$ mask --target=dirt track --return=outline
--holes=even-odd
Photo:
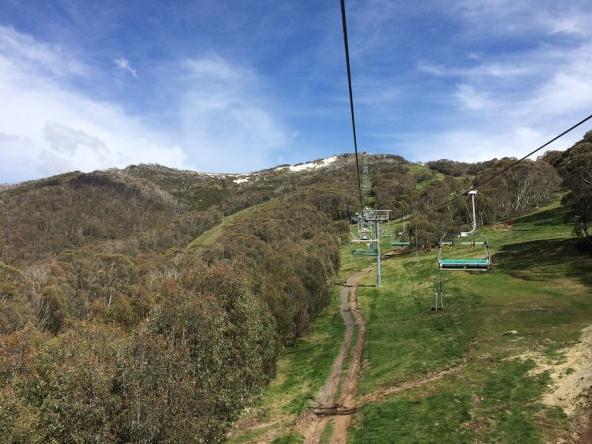
[[[357,285],[368,269],[351,276],[341,291],[341,303],[340,310],[346,329],[345,336],[340,348],[339,354],[335,360],[330,374],[315,400],[315,408],[303,420],[300,425],[301,431],[305,438],[304,443],[319,443],[329,420],[333,417],[333,428],[330,443],[345,443],[351,418],[356,409],[355,395],[364,345],[365,333],[365,321],[357,307]],[[348,358],[347,375],[343,379],[344,364]],[[357,340],[353,345],[354,327],[358,329]]]

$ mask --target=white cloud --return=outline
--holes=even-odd
[[[521,157],[540,146],[561,131],[566,128],[569,122],[557,122],[551,128],[535,127],[517,124],[513,125],[507,122],[487,126],[481,125],[476,128],[468,127],[439,132],[435,134],[418,134],[406,137],[401,143],[405,148],[404,153],[412,159],[425,161],[444,158],[470,162],[483,161],[495,158],[510,157]],[[572,145],[581,138],[585,130],[571,134],[547,147],[532,157],[535,158],[550,149],[564,149]]]
[[[521,63],[516,60],[511,60],[507,62],[485,62],[466,67],[452,66],[448,66],[441,64],[437,64],[424,61],[417,64],[417,69],[422,72],[443,77],[467,77],[484,78],[488,77],[497,78],[507,78],[531,74],[535,71],[537,67],[529,64]]]
[[[451,4],[451,10],[464,20],[465,31],[474,36],[481,34],[481,38],[489,38],[494,35],[502,35],[509,36],[519,34],[527,34],[531,35],[542,34],[550,35],[557,34],[563,34],[577,36],[592,35],[592,30],[589,25],[592,13],[589,0],[571,0],[567,2],[557,2],[553,0],[532,0],[528,1],[500,0],[459,0]]]
[[[10,62],[17,70],[29,73],[35,72],[45,75],[49,75],[61,77],[73,75],[77,76],[86,75],[88,68],[84,64],[80,62],[71,54],[66,53],[63,49],[55,45],[51,45],[35,41],[32,37],[20,33],[9,27],[0,26],[0,55],[10,58]]]
[[[566,15],[555,17],[548,15],[543,15],[541,19],[542,22],[547,25],[549,34],[562,34],[580,36],[592,35],[592,29],[590,29],[590,23],[592,23],[592,16],[589,14],[583,14],[582,12],[574,11]]]
[[[74,154],[80,146],[84,146],[98,153],[107,154],[109,151],[105,143],[96,137],[91,136],[83,131],[74,129],[55,122],[47,122],[44,129],[45,134],[45,138],[49,143],[51,149],[56,152],[67,154]]]
[[[59,173],[74,169],[86,171],[143,162],[156,162],[175,167],[189,167],[186,156],[179,146],[166,141],[167,137],[151,129],[138,118],[131,115],[116,105],[94,100],[69,89],[63,77],[87,75],[88,69],[82,64],[64,56],[62,51],[36,41],[9,28],[0,27],[0,132],[0,182],[11,182]]]
[[[115,63],[117,68],[132,75],[133,77],[137,78],[137,71],[133,68],[131,67],[130,62],[126,59],[121,57],[116,59],[115,58],[114,63]]]
[[[543,46],[521,56],[525,75],[517,78],[510,76],[501,82],[494,78],[482,77],[474,73],[490,71],[488,67],[476,67],[470,70],[458,69],[454,67],[442,67],[442,70],[462,80],[451,94],[464,109],[473,110],[495,109],[510,119],[527,119],[530,124],[543,122],[547,119],[556,117],[573,118],[589,113],[592,108],[592,85],[589,74],[592,70],[592,43],[586,43],[575,47],[560,49],[556,47]],[[506,57],[511,60],[517,56],[513,55]],[[442,75],[439,70],[433,75]],[[510,62],[501,61],[502,65]]]
[[[565,51],[559,63],[550,65],[547,78],[534,89],[532,95],[521,103],[518,109],[524,116],[534,111],[538,115],[555,116],[578,115],[589,114],[592,110],[592,82],[590,76],[592,69],[592,42],[569,51]]]
[[[517,31],[530,36],[529,49],[516,48],[491,56],[480,55],[464,64],[445,65],[424,60],[416,66],[419,71],[441,78],[449,85],[438,99],[443,103],[457,103],[457,109],[450,108],[450,124],[428,133],[405,138],[403,144],[409,147],[409,153],[422,149],[421,160],[427,160],[434,156],[465,160],[484,160],[491,157],[520,156],[529,152],[592,112],[592,82],[589,77],[592,70],[592,16],[584,11],[574,16],[574,11],[561,9],[555,13],[549,5],[537,9],[532,3],[492,0],[483,2],[462,1],[456,4],[463,8],[462,23],[467,36],[478,35],[492,37],[488,32],[501,33],[508,42]],[[563,149],[573,145],[590,127],[588,123],[552,145],[554,149]],[[552,39],[547,36],[570,34],[570,39]],[[474,46],[474,41],[467,37],[467,44]]]
[[[11,28],[0,28],[0,182],[11,182],[59,173],[75,169],[86,171],[114,167],[122,167],[134,163],[147,162],[182,168],[195,168],[202,171],[246,171],[267,166],[275,149],[287,145],[295,131],[284,128],[269,102],[264,99],[268,96],[264,83],[256,73],[214,54],[159,67],[159,72],[164,72],[161,88],[170,92],[164,105],[169,124],[166,131],[153,128],[139,117],[131,114],[115,103],[100,101],[70,87],[71,82],[80,78],[93,79],[97,73],[60,48],[40,42]],[[114,60],[118,68],[136,77],[136,72],[125,58]]]
[[[253,72],[245,68],[235,65],[216,55],[211,55],[202,58],[186,60],[184,64],[187,74],[187,85],[180,104],[180,118],[183,143],[196,159],[197,169],[206,170],[248,171],[265,165],[272,154],[277,149],[283,147],[290,141],[292,132],[287,130],[277,118],[264,98],[266,93],[261,82]]]
[[[188,71],[188,75],[202,81],[213,82],[224,82],[251,79],[252,75],[246,70],[231,65],[217,54],[212,54],[199,59],[186,59],[184,63]]]
[[[491,107],[492,103],[485,93],[477,92],[473,86],[465,84],[459,84],[457,88],[455,96],[460,103],[462,107],[471,110],[479,110]]]

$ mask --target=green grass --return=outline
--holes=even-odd
[[[412,164],[408,166],[409,172],[415,176],[421,173],[427,173],[433,176],[429,179],[420,181],[416,183],[416,190],[421,191],[427,187],[431,183],[435,181],[442,181],[445,175],[437,171],[431,169],[425,165],[416,164]]]
[[[516,360],[502,362],[486,370],[471,368],[471,384],[465,383],[466,374],[449,381],[435,383],[427,388],[412,390],[400,396],[392,397],[381,403],[365,405],[360,414],[361,422],[352,432],[352,442],[445,443],[495,442],[543,443],[544,437],[540,425],[535,423],[534,418],[547,419],[545,424],[556,427],[564,424],[565,418],[553,411],[547,416],[540,416],[546,410],[538,401],[548,384],[548,375],[544,373],[531,378],[527,373],[533,366],[532,362]]]
[[[375,443],[466,443],[473,442],[474,434],[470,429],[463,428],[463,424],[470,419],[470,396],[449,391],[433,395],[426,398],[411,398],[403,397],[390,399],[380,404],[374,404],[368,405],[362,409],[361,415],[363,419],[359,427],[354,429],[350,438],[352,442]]]
[[[344,283],[346,279],[354,273],[373,265],[375,261],[375,257],[363,257],[365,256],[355,257],[351,255],[351,247],[348,243],[341,248],[341,264],[337,279],[340,283]]]
[[[475,421],[481,421],[487,430],[487,436],[490,441],[499,442],[540,442],[544,440],[542,430],[540,430],[535,421],[536,417],[544,408],[538,401],[544,392],[549,382],[549,377],[546,372],[536,376],[530,377],[527,373],[535,364],[531,361],[514,360],[491,366],[482,378],[480,386],[477,391],[478,404],[474,406]]]
[[[240,220],[249,217],[253,212],[257,211],[266,205],[270,205],[271,201],[272,200],[248,207],[223,218],[221,222],[203,233],[191,242],[188,244],[188,248],[207,247],[213,245],[216,240],[223,232],[226,227],[231,225]]]
[[[290,434],[274,439],[271,444],[300,444],[304,442],[304,438],[300,435]]]
[[[416,190],[421,191],[425,189],[429,185],[435,181],[441,181],[447,176],[439,171],[433,170],[426,165],[412,164],[408,166],[409,172],[415,176],[421,173],[427,173],[432,175],[432,177],[426,180],[421,181],[416,183]],[[463,175],[458,177],[448,176],[449,177],[453,177],[454,180],[460,183],[467,182],[474,177],[470,175]]]
[[[415,262],[414,256],[410,255],[404,258],[392,261],[385,261],[383,269],[383,289],[372,288],[373,276],[366,277],[363,281],[364,287],[360,287],[358,296],[363,313],[367,321],[366,343],[364,355],[365,367],[363,377],[358,385],[361,394],[367,394],[378,388],[420,377],[432,371],[454,365],[462,359],[467,349],[472,336],[472,328],[471,315],[474,302],[469,296],[461,295],[462,303],[452,304],[443,312],[432,313],[430,309],[432,297],[435,261],[435,255],[425,255],[420,257],[420,263]]]
[[[441,173],[432,170],[428,167],[424,165],[413,164],[408,167],[410,173],[416,176],[420,173],[427,173],[433,176],[429,179],[423,180],[416,183],[416,190],[421,191],[427,187],[431,183],[436,180],[442,180],[445,176]]]
[[[360,305],[367,320],[367,334],[363,371],[358,387],[361,395],[461,364],[457,373],[389,398],[380,403],[367,405],[358,414],[351,435],[352,442],[533,442],[555,441],[569,425],[561,410],[541,405],[540,400],[549,382],[547,374],[534,375],[528,372],[535,364],[515,357],[533,350],[554,359],[560,358],[559,351],[578,339],[580,330],[592,321],[592,258],[578,249],[579,240],[571,238],[571,228],[563,223],[564,211],[557,203],[517,220],[511,230],[484,230],[492,246],[495,268],[489,273],[443,272],[445,311],[435,313],[430,310],[433,286],[439,282],[435,251],[421,255],[418,264],[411,255],[383,262],[383,289],[372,288],[372,276],[365,277],[359,290]],[[507,330],[518,330],[518,335],[503,335]]]

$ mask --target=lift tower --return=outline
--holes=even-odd
[[[382,287],[381,258],[380,244],[381,238],[381,224],[389,221],[391,210],[376,210],[368,208],[365,208],[362,213],[358,215],[358,224],[371,227],[371,234],[369,239],[357,239],[353,242],[362,242],[371,247],[369,255],[376,257],[376,287]]]

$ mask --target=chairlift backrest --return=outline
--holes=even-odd
[[[456,257],[458,258],[444,258],[442,254],[442,247],[447,246],[454,247],[455,243],[454,241],[444,241],[445,234],[443,235],[439,243],[438,264],[440,270],[464,270],[469,271],[473,270],[486,271],[491,268],[492,264],[489,246],[487,239],[476,241],[474,238],[472,242],[459,242],[458,245],[468,245],[471,249],[478,245],[484,247],[484,257],[480,258]]]

